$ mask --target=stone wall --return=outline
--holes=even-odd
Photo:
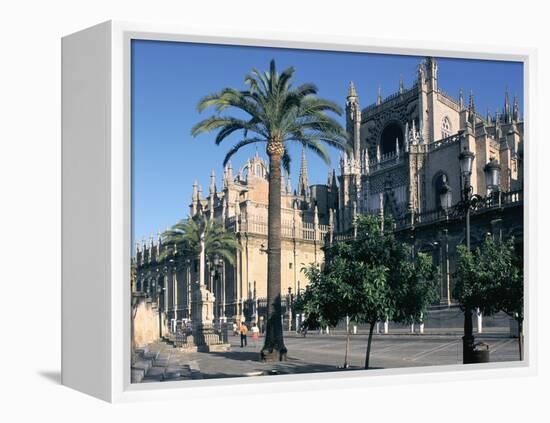
[[[159,316],[158,309],[152,305],[152,303],[144,298],[140,298],[136,306],[133,311],[134,315],[133,320],[134,325],[133,329],[134,347],[141,347],[146,345],[159,339]]]

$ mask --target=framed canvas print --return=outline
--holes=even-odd
[[[223,34],[213,30],[108,22],[63,38],[63,330],[62,383],[108,401],[168,398],[229,392],[256,392],[373,384],[525,374],[534,371],[534,280],[529,252],[534,183],[529,158],[535,149],[529,135],[534,53],[529,50],[317,37],[263,34]]]

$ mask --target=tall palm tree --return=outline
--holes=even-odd
[[[218,145],[233,133],[241,132],[243,137],[228,152],[224,161],[224,166],[233,155],[244,146],[260,143],[266,143],[266,152],[269,158],[268,253],[267,298],[268,307],[265,342],[261,352],[261,360],[285,360],[287,351],[284,343],[281,319],[281,164],[288,173],[290,169],[290,156],[286,147],[290,143],[298,143],[317,154],[329,165],[329,156],[322,143],[341,149],[346,149],[348,145],[346,133],[338,121],[331,117],[327,112],[332,112],[341,116],[342,110],[336,103],[317,97],[317,86],[307,83],[294,87],[291,82],[295,70],[291,66],[279,74],[272,59],[269,71],[264,72],[254,69],[245,78],[246,90],[241,91],[231,88],[225,88],[221,92],[208,95],[201,99],[198,104],[199,113],[211,106],[215,108],[216,113],[196,124],[192,129],[193,136],[203,133],[217,130],[215,141]],[[238,112],[238,117],[220,114],[229,107]]]
[[[215,256],[219,256],[229,263],[234,265],[235,255],[235,251],[239,249],[238,242],[234,233],[225,230],[223,225],[213,220],[208,220],[204,215],[200,214],[194,218],[190,218],[184,219],[174,225],[162,234],[162,242],[166,247],[161,254],[161,260],[171,255],[177,250],[178,255],[182,257],[195,259],[200,253],[200,242],[201,232],[204,231],[205,253],[208,260],[212,263]]]

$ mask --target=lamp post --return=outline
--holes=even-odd
[[[292,289],[289,285],[288,289],[287,302],[288,326],[288,330],[291,331],[292,329],[292,310],[291,306],[292,294]]]
[[[190,259],[186,259],[185,264],[186,262],[186,277],[187,281],[186,288],[186,292],[187,314],[187,319],[190,320],[191,318],[191,297],[192,293],[191,272],[191,265],[192,261]]]
[[[466,247],[469,252],[471,248],[470,241],[470,210],[474,207],[478,200],[473,194],[473,187],[471,186],[470,179],[475,154],[466,147],[459,155],[459,161],[461,170],[461,174],[463,178],[462,201],[462,207],[465,213],[466,235]],[[464,324],[463,349],[463,364],[472,363],[472,354],[474,346],[474,342],[472,322],[472,311],[469,307],[465,307],[464,314]]]
[[[225,313],[225,284],[223,272],[224,264],[223,260],[217,254],[213,256],[213,261],[215,272],[215,278],[218,282],[216,292],[214,293],[217,303],[217,307],[218,318],[220,325],[226,322]]]
[[[161,297],[164,289],[161,285],[157,283],[156,287],[158,306],[159,326],[159,338],[162,338],[162,312]]]
[[[468,251],[471,251],[470,234],[470,216],[471,210],[475,209],[483,199],[480,195],[473,194],[473,187],[471,186],[470,179],[475,154],[465,147],[459,156],[460,167],[463,179],[462,200],[459,209],[462,210],[465,216],[466,232],[466,246]],[[474,362],[473,355],[474,342],[472,318],[472,311],[469,307],[465,307],[464,316],[463,357],[463,363],[465,364]],[[488,195],[498,191],[500,182],[500,166],[493,157],[485,166],[484,169]]]

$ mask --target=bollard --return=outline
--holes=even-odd
[[[384,334],[388,334],[389,332],[389,322],[390,321],[386,320],[384,322]]]
[[[353,327],[353,334],[356,335],[357,333],[357,327],[355,324]]]
[[[483,333],[482,330],[483,330],[482,325],[482,312],[481,312],[478,307],[476,310],[477,320],[477,327],[478,333]]]

